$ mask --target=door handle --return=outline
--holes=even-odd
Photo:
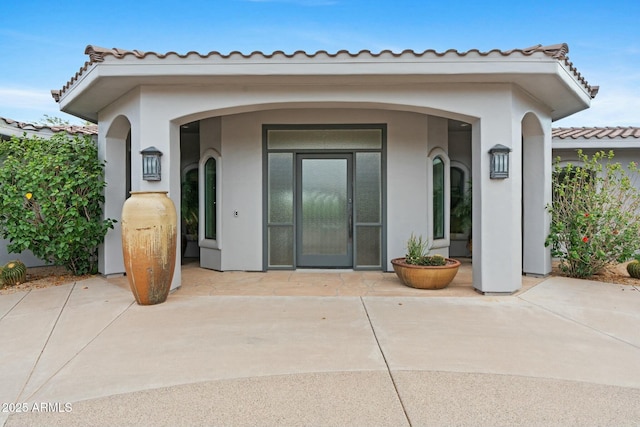
[[[353,236],[353,202],[351,198],[349,198],[348,201],[348,236],[350,240]]]

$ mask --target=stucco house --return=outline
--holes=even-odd
[[[129,51],[88,46],[89,61],[60,89],[51,92],[63,111],[98,124],[99,156],[107,161],[105,217],[118,219],[129,190],[165,190],[180,208],[184,182],[195,182],[199,201],[197,239],[193,248],[203,267],[219,270],[263,271],[276,269],[333,268],[391,270],[390,259],[404,254],[404,245],[411,232],[430,237],[434,253],[464,255],[465,235],[451,225],[451,199],[460,196],[468,182],[473,181],[473,283],[478,291],[488,293],[509,293],[519,289],[522,274],[547,275],[551,269],[550,253],[543,245],[550,219],[544,208],[551,199],[552,122],[587,108],[599,88],[590,85],[567,58],[567,44],[500,51],[357,52],[233,53],[184,54]],[[100,251],[100,273],[107,275],[124,273],[119,224],[115,224]],[[153,146],[161,151],[161,180],[143,180],[140,151]],[[490,151],[498,145],[508,148],[508,177],[493,175]],[[181,278],[178,259],[172,288],[180,286]]]
[[[390,258],[404,255],[404,245],[411,232],[428,236],[435,251],[448,256],[451,245],[450,220],[451,166],[458,166],[463,176],[456,181],[473,181],[473,283],[481,293],[509,293],[519,289],[522,274],[548,275],[552,261],[543,241],[550,222],[544,206],[551,200],[552,122],[587,108],[597,92],[568,60],[566,44],[503,51],[383,52],[250,53],[160,53],[86,47],[89,60],[54,96],[62,111],[98,124],[99,155],[108,162],[105,216],[118,219],[128,190],[165,190],[179,207],[183,177],[191,169],[198,168],[200,218],[198,236],[201,266],[211,269],[261,271],[286,268],[341,268],[391,270]],[[124,272],[118,225],[107,236],[100,257],[100,271],[107,275]],[[161,181],[143,180],[140,151],[153,146],[161,151]],[[510,149],[508,178],[492,179],[490,150],[499,144]],[[180,286],[181,276],[177,267],[172,287]]]
[[[619,162],[626,168],[631,162],[640,163],[640,128],[636,127],[587,127],[583,128],[554,128],[552,132],[553,140],[552,146],[554,157],[561,157],[560,165],[567,163],[579,164],[577,150],[581,149],[585,154],[592,155],[597,151],[603,150],[607,152],[611,150],[614,152],[614,161]],[[640,188],[640,182],[635,182],[636,187]]]

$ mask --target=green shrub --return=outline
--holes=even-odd
[[[559,258],[561,271],[571,277],[584,278],[592,276],[609,264],[625,262],[633,256],[640,248],[640,194],[632,182],[639,177],[636,163],[629,164],[629,173],[617,162],[613,162],[614,153],[598,152],[590,157],[578,150],[578,155],[582,163],[579,167],[571,164],[564,167],[560,165],[560,157],[555,163],[553,179],[553,204],[548,206],[552,219],[549,235],[546,240],[546,245],[551,247],[552,256]]]
[[[76,275],[97,272],[97,249],[109,228],[113,228],[114,219],[102,219],[102,210],[104,183],[104,163],[98,160],[96,145],[89,136],[70,137],[62,132],[48,139],[33,137],[14,138],[0,143],[0,236],[9,240],[8,251],[16,253],[29,249],[40,259],[63,266]]]

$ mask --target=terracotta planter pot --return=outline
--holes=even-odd
[[[138,304],[143,305],[151,305],[164,302],[167,298],[174,272],[176,256],[177,234],[177,216],[174,204],[165,191],[160,192],[131,192],[131,196],[123,205],[121,225],[122,231],[122,243],[125,269],[132,292]]]
[[[414,288],[425,289],[442,289],[449,285],[457,273],[461,263],[456,259],[446,258],[447,264],[443,266],[422,266],[407,264],[404,257],[391,260],[395,272],[399,279],[406,285]]]

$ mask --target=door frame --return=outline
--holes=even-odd
[[[269,160],[271,155],[288,154],[292,156],[290,161],[293,174],[291,178],[292,204],[296,185],[296,155],[301,154],[352,154],[352,159],[353,210],[352,269],[357,270],[387,271],[387,160],[387,123],[331,124],[324,123],[314,124],[266,124],[262,123],[263,172],[263,212],[262,245],[263,271],[274,270],[296,270],[298,263],[296,259],[297,247],[295,232],[297,217],[295,206],[289,219],[270,220]],[[380,131],[379,147],[366,146],[312,147],[302,140],[299,145],[271,146],[269,135],[271,131],[339,131],[342,130],[369,131]],[[363,153],[380,153],[380,218],[376,223],[359,223],[356,217],[356,180],[358,156]],[[359,262],[358,247],[358,230],[363,230],[369,227],[379,227],[379,252],[374,263]],[[280,262],[270,262],[270,232],[277,232],[276,241],[280,244],[288,239],[292,249],[289,260],[284,252],[277,253]]]
[[[297,220],[294,225],[295,247],[295,268],[353,268],[354,263],[353,238],[353,188],[354,184],[353,167],[353,153],[304,152],[295,154],[296,188],[294,194],[294,207]],[[346,215],[344,219],[347,231],[347,242],[346,253],[328,255],[303,253],[303,234],[304,230],[303,205],[303,161],[316,159],[339,160],[346,160],[346,178]]]

